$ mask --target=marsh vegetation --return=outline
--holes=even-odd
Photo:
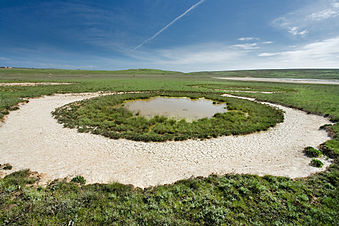
[[[204,139],[221,136],[248,134],[253,132],[265,130],[283,121],[283,114],[281,110],[257,103],[246,100],[242,100],[233,98],[221,97],[219,95],[204,93],[182,92],[152,92],[148,93],[104,96],[69,104],[57,109],[53,113],[56,119],[66,127],[71,128],[77,128],[79,132],[90,132],[96,134],[100,134],[110,138],[116,139],[123,138],[138,141],[154,141],[158,142],[171,140]],[[219,103],[226,103],[228,111],[223,113],[217,113],[211,118],[204,118],[188,122],[185,119],[177,120],[158,115],[149,119],[145,117],[134,114],[122,106],[123,102],[128,100],[147,99],[155,96],[178,97],[188,97],[193,99],[204,98],[212,100]]]

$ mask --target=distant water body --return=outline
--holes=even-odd
[[[324,84],[339,85],[339,80],[319,79],[307,79],[287,78],[263,78],[243,77],[213,77],[216,79],[230,80],[241,81],[251,81],[270,82],[290,83],[310,84]]]

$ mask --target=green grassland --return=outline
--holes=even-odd
[[[56,69],[39,69],[17,68],[13,68],[9,69],[5,68],[0,68],[0,80],[11,80],[15,79],[18,80],[29,80],[33,81],[38,79],[43,80],[64,79],[81,78],[79,79],[92,78],[106,78],[124,76],[131,77],[141,75],[149,76],[151,77],[155,75],[157,76],[164,75],[178,75],[183,74],[182,72],[168,71],[153,69],[134,69],[124,70],[110,71],[100,70],[102,71],[94,70],[78,70]]]
[[[211,91],[215,90],[241,96],[252,97],[262,101],[266,101],[300,109],[304,111],[316,114],[328,116],[334,121],[338,121],[339,103],[339,85],[323,85],[305,84],[303,85],[280,83],[252,82],[246,82],[229,81],[225,82],[203,84],[198,87],[205,88]],[[272,94],[258,93],[249,93],[245,91],[266,91],[273,92]]]
[[[54,181],[45,188],[36,184],[39,177],[27,171],[20,171],[0,179],[0,224],[33,225],[63,225],[76,223],[80,225],[99,224],[140,224],[189,225],[212,224],[295,225],[336,225],[339,221],[339,135],[339,108],[339,86],[329,85],[278,84],[274,83],[254,82],[221,81],[213,79],[213,75],[200,74],[192,75],[179,73],[163,74],[111,74],[99,75],[95,72],[83,75],[78,70],[74,74],[50,75],[46,71],[37,73],[27,71],[13,76],[10,72],[0,70],[0,81],[51,81],[74,82],[70,85],[25,87],[0,87],[0,119],[10,111],[16,109],[16,104],[26,101],[22,98],[49,95],[56,93],[110,91],[145,91],[208,92],[221,93],[227,92],[236,95],[247,96],[296,108],[312,113],[330,116],[335,125],[326,128],[334,138],[321,146],[321,152],[334,159],[331,167],[324,172],[302,179],[291,179],[283,177],[244,175],[230,175],[218,176],[212,175],[206,178],[194,178],[177,182],[171,185],[153,187],[144,190],[116,183],[109,184],[81,185],[74,182]],[[273,91],[273,94],[235,92],[229,91]],[[283,78],[291,75],[285,71],[278,71]],[[306,76],[300,71],[298,77]],[[318,74],[317,70],[312,74]]]

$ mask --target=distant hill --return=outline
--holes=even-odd
[[[56,74],[166,74],[181,73],[183,72],[169,71],[162,70],[156,69],[139,69],[117,70],[112,70],[114,71],[106,70],[89,70],[67,69],[46,69],[24,68],[18,68],[0,67],[0,72],[1,74],[5,73],[9,73],[13,74],[17,73],[28,74],[37,74],[35,73],[44,74],[49,74],[47,73]]]
[[[110,72],[117,73],[124,73],[129,74],[133,73],[138,74],[176,74],[181,73],[183,72],[174,71],[170,71],[155,69],[127,69],[129,70],[124,70],[112,71]]]
[[[206,75],[216,77],[247,77],[268,78],[301,78],[306,79],[304,78],[317,79],[339,79],[339,69],[272,69],[268,70],[248,70],[226,71],[210,71],[194,72],[189,74],[196,75]]]
[[[18,79],[65,79],[80,78],[85,79],[106,78],[110,78],[114,77],[119,78],[124,78],[140,76],[147,77],[169,76],[188,77],[193,76],[202,78],[219,77],[243,77],[266,78],[294,78],[307,79],[305,78],[314,79],[339,79],[339,69],[277,69],[255,70],[245,70],[223,71],[206,71],[186,73],[175,71],[170,71],[155,69],[134,69],[110,71],[106,70],[81,70],[59,69],[45,69],[23,68],[8,68],[0,67],[0,79],[11,79],[9,80]]]
[[[140,69],[118,70],[114,71],[98,70],[81,70],[59,69],[45,69],[23,68],[0,68],[0,79],[35,79],[66,79],[79,78],[88,79],[103,78],[120,77],[143,76],[173,75],[182,75],[185,73],[173,71],[169,71],[154,69]]]

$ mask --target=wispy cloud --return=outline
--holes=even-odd
[[[6,61],[11,60],[9,58],[5,57],[0,57],[1,62],[2,61]]]
[[[241,51],[235,50],[226,45],[218,44],[200,44],[200,46],[191,46],[178,48],[168,49],[161,50],[157,51],[157,55],[162,57],[160,58],[162,63],[166,64],[177,65],[177,64],[182,65],[190,65],[223,63],[231,61],[235,58],[239,57],[239,56],[245,54]]]
[[[275,68],[339,68],[339,35],[333,38],[310,42],[306,44],[302,44],[292,47],[288,47],[284,50],[267,51],[267,52],[259,51],[264,48],[260,43],[246,43],[251,45],[246,46],[232,45],[221,43],[200,43],[196,45],[149,51],[145,52],[139,51],[133,57],[139,62],[141,67],[152,67],[189,72],[190,71],[215,70],[246,69]]]
[[[294,36],[303,36],[308,33],[308,31],[307,29],[303,29],[298,26],[294,25],[295,21],[290,20],[288,17],[279,17],[273,21],[273,24],[279,27],[288,31],[288,33],[292,34]]]
[[[339,16],[339,2],[333,1],[335,2],[331,2],[330,5],[326,8],[317,12],[313,12],[308,18],[312,20],[317,21],[325,20],[331,18],[333,18]]]
[[[299,36],[297,35],[303,36],[308,33],[308,30],[304,29],[305,30],[300,31],[300,28],[296,26],[292,26],[294,27],[289,27],[288,30],[289,33],[295,36]]]
[[[281,55],[281,53],[280,52],[276,53],[272,52],[273,53],[265,53],[267,52],[258,54],[259,57],[267,57]]]
[[[339,16],[339,4],[338,0],[316,0],[318,1],[313,1],[309,4],[303,7],[291,12],[281,16],[273,20],[272,24],[276,27],[286,31],[290,34],[295,37],[304,37],[309,35],[316,36],[314,35],[320,36],[330,32],[333,34],[335,30],[339,27],[339,21],[335,18]]]
[[[238,48],[242,49],[247,50],[259,49],[260,48],[257,43],[246,43],[242,44],[236,44],[231,46],[237,48]]]
[[[67,68],[100,69],[154,68],[183,71],[185,72],[194,71],[244,69],[277,68],[339,68],[339,35],[332,38],[287,47],[283,50],[260,51],[265,47],[257,43],[260,49],[252,49],[236,48],[232,45],[225,43],[203,43],[187,46],[179,46],[171,48],[147,50],[131,51],[126,59],[116,59],[109,57],[102,57],[94,56],[89,59],[81,60],[78,66],[67,66]],[[38,67],[65,67],[71,58],[75,59],[83,57],[80,55],[72,56],[58,61],[52,59],[56,51],[51,51],[49,48],[48,52],[54,52],[50,58],[42,57],[29,59],[31,62],[26,62],[22,66],[37,65],[36,62],[40,62]],[[28,57],[23,57],[23,62]],[[33,56],[38,54],[29,54]],[[96,65],[95,67],[90,65]]]
[[[289,67],[335,67],[339,68],[339,62],[338,58],[339,54],[339,36],[336,37],[310,43],[297,47],[292,50],[288,50],[277,52],[266,52],[258,54],[258,56],[263,57],[273,57],[268,59],[272,62],[279,62],[282,67],[289,65]]]
[[[191,11],[197,7],[201,4],[207,0],[201,0],[195,4],[188,9],[183,13],[177,17],[168,24],[161,29],[152,36],[144,41],[142,43],[135,47],[135,50],[141,47],[147,43],[151,41],[161,34],[164,31],[183,17]]]
[[[246,41],[259,40],[259,38],[253,37],[241,37],[237,39],[240,41]]]

